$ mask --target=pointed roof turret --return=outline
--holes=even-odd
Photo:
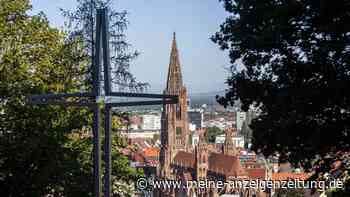
[[[225,137],[224,148],[223,146],[224,150],[224,154],[231,155],[235,156],[237,153],[237,151],[233,141],[233,136],[234,138],[235,134],[234,128],[226,128],[225,131]]]
[[[166,89],[168,93],[177,94],[178,94],[180,89],[183,85],[181,69],[179,57],[179,53],[177,47],[176,38],[176,34],[174,31],[173,38],[171,49],[170,60],[168,72],[167,85]]]

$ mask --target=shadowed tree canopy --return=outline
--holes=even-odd
[[[205,138],[206,142],[211,143],[215,143],[215,140],[218,135],[224,134],[224,131],[219,128],[214,126],[215,127],[208,127],[206,130],[205,134]]]
[[[63,34],[56,29],[51,27],[43,14],[30,16],[26,13],[32,8],[28,0],[0,0],[0,136],[0,192],[2,196],[43,196],[53,191],[63,191],[58,189],[68,185],[74,185],[75,181],[81,176],[87,177],[85,173],[79,171],[79,163],[75,161],[73,152],[63,146],[67,139],[66,135],[75,129],[79,129],[89,121],[86,111],[74,109],[67,110],[59,107],[35,107],[27,105],[25,101],[25,96],[31,94],[38,94],[44,92],[58,92],[65,91],[70,92],[79,90],[80,84],[80,78],[84,72],[84,67],[72,57],[79,57],[84,54],[79,48],[79,43],[74,41],[66,41]]]
[[[217,98],[220,103],[226,106],[239,99],[242,103],[243,110],[247,110],[252,105],[258,107],[261,112],[251,125],[253,132],[253,148],[267,155],[271,155],[277,151],[294,164],[300,164],[306,168],[310,168],[316,158],[327,158],[338,159],[333,155],[336,153],[349,151],[350,137],[350,44],[350,2],[345,0],[331,1],[321,0],[222,0],[226,11],[230,14],[212,39],[223,50],[228,50],[232,65],[231,70],[232,74],[227,80],[228,88],[225,96]]]

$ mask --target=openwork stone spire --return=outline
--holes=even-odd
[[[233,138],[235,134],[234,128],[226,128],[225,131],[225,140],[223,149],[223,153],[227,155],[237,156],[235,155],[237,155],[237,151],[233,141]]]
[[[163,177],[171,178],[171,163],[174,158],[179,151],[186,151],[189,147],[188,143],[189,135],[187,108],[188,99],[187,101],[187,91],[183,84],[178,51],[177,46],[175,32],[174,35],[171,48],[170,60],[168,74],[166,88],[164,93],[178,96],[178,103],[175,105],[165,105],[163,109],[162,117],[163,125],[162,123],[161,134],[162,138],[161,139],[160,164],[160,169],[159,174]]]
[[[176,38],[176,34],[174,31],[172,45],[171,50],[169,67],[168,74],[167,83],[167,87],[166,89],[168,93],[178,94],[180,92],[179,91],[183,85],[181,70],[180,62],[179,57],[179,53],[177,47]]]

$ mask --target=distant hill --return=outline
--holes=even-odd
[[[213,92],[195,93],[189,95],[191,104],[192,105],[196,106],[204,104],[214,105],[219,104],[216,101],[216,95],[224,96],[225,91],[211,91]]]

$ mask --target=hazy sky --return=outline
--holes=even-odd
[[[140,81],[147,82],[151,84],[150,92],[158,92],[165,87],[167,72],[169,61],[172,32],[176,31],[177,39],[184,82],[190,93],[198,93],[225,90],[225,86],[224,82],[228,74],[224,67],[229,67],[229,59],[226,53],[220,50],[209,38],[217,31],[227,15],[222,6],[217,0],[115,0],[114,7],[119,10],[127,10],[129,23],[128,29],[126,33],[128,40],[134,48],[142,53],[132,64],[131,70]],[[42,11],[45,13],[52,24],[58,27],[62,27],[65,19],[60,14],[59,8],[70,9],[74,9],[76,4],[74,0],[32,0],[34,12]]]

